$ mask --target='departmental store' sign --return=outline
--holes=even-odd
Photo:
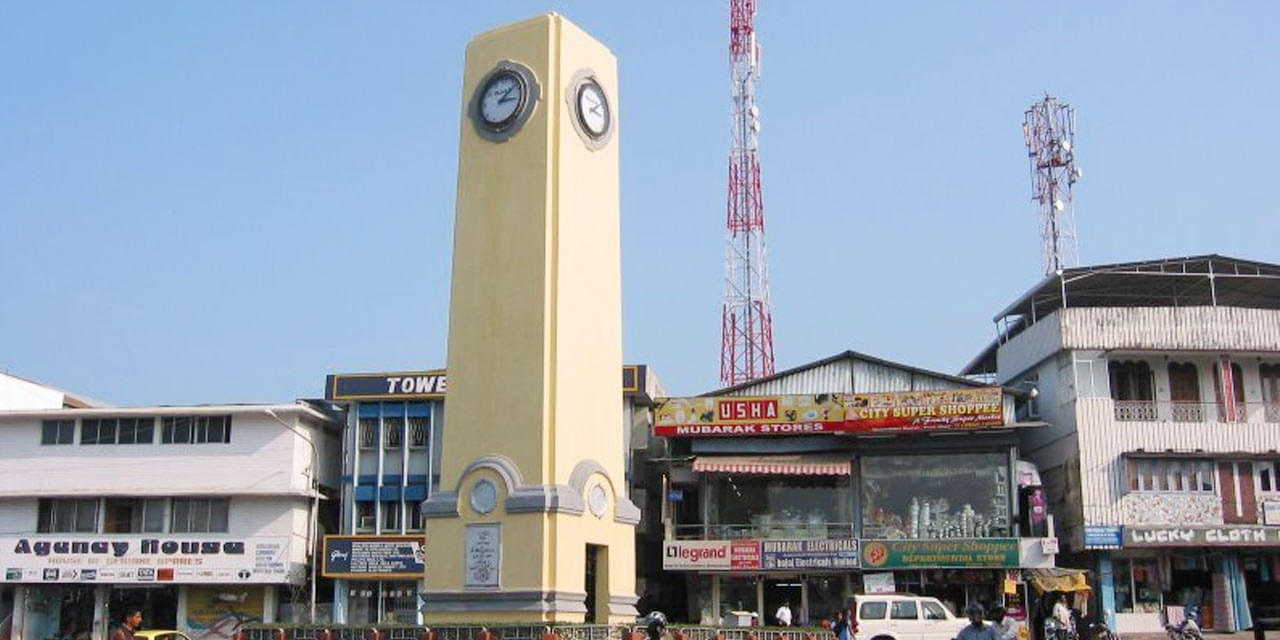
[[[4,571],[4,582],[35,583],[145,583],[164,582],[188,584],[195,583],[284,583],[289,581],[288,539],[284,537],[225,538],[192,540],[170,537],[105,537],[89,534],[82,536],[0,537],[0,566]]]
[[[984,539],[956,539],[862,540],[862,558],[864,567],[878,569],[932,568],[1005,568],[1018,567],[1020,559],[1019,541],[1015,538],[988,538]]]
[[[724,396],[659,399],[655,406],[655,435],[666,437],[747,436],[771,436],[840,433],[858,434],[883,432],[989,428],[1004,425],[1003,392],[1000,387],[973,387],[959,389],[885,393],[751,396]]]

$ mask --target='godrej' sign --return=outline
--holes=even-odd
[[[324,540],[323,575],[327,577],[346,578],[385,578],[389,579],[421,577],[425,572],[425,539],[421,536],[326,536]]]

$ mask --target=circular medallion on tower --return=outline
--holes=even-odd
[[[487,479],[481,479],[474,484],[471,489],[469,502],[472,508],[477,512],[483,515],[492,512],[496,505],[497,497],[497,493],[495,485]]]
[[[599,518],[603,518],[608,506],[608,497],[605,489],[601,484],[596,484],[591,487],[588,492],[588,506],[592,514]]]
[[[472,96],[468,111],[479,134],[486,139],[499,142],[507,140],[518,131],[534,110],[540,94],[540,89],[532,70],[522,64],[511,61],[503,61],[487,74],[477,86]]]
[[[571,120],[576,131],[590,149],[595,150],[604,147],[611,137],[614,127],[614,117],[609,99],[605,91],[594,72],[588,69],[584,69],[577,72],[569,84],[566,93],[566,100],[572,116]]]

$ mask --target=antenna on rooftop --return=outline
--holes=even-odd
[[[1082,172],[1075,163],[1074,156],[1075,113],[1072,107],[1047,94],[1043,99],[1033,104],[1025,113],[1023,129],[1031,167],[1033,199],[1038,202],[1041,226],[1043,266],[1046,275],[1078,265],[1078,256],[1074,215],[1073,186],[1082,176]]]

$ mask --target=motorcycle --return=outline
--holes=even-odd
[[[1165,625],[1166,632],[1171,640],[1205,640],[1198,625],[1195,621],[1192,616],[1187,616],[1182,622],[1176,625],[1168,624]]]
[[[1068,627],[1064,625],[1056,618],[1050,616],[1045,618],[1043,624],[1044,640],[1078,640]]]
[[[1103,621],[1099,621],[1087,623],[1086,632],[1086,638],[1089,640],[1118,640],[1118,638]]]

